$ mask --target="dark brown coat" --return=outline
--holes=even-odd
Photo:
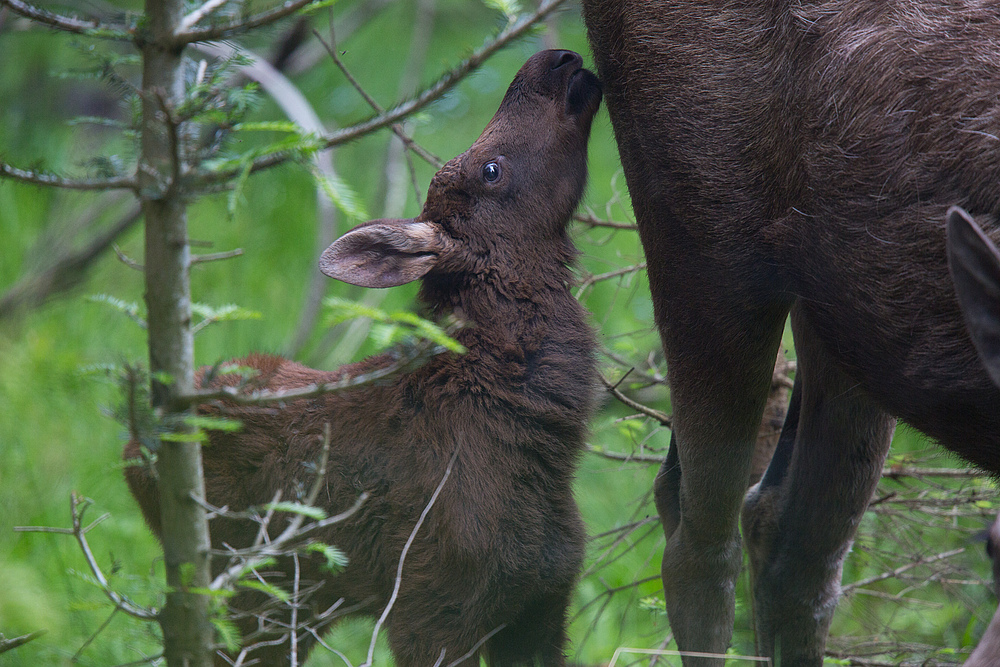
[[[448,162],[432,180],[422,214],[413,220],[379,220],[357,227],[324,252],[320,267],[329,275],[363,286],[386,287],[422,278],[421,297],[433,316],[455,313],[473,324],[456,334],[468,354],[440,354],[418,369],[381,384],[267,408],[223,406],[220,411],[243,421],[243,429],[233,434],[215,433],[203,451],[208,502],[236,509],[267,503],[279,489],[287,500],[312,482],[307,463],[318,460],[324,424],[332,429],[329,469],[318,503],[331,514],[348,509],[363,491],[371,495],[355,515],[319,536],[347,553],[350,565],[336,577],[323,571],[318,557],[303,560],[302,580],[321,584],[310,597],[308,614],[322,611],[341,598],[369,614],[380,614],[389,601],[402,548],[457,449],[453,470],[407,554],[399,596],[387,620],[389,642],[399,666],[449,665],[469,653],[468,664],[477,664],[480,653],[494,665],[562,665],[567,606],[584,554],[584,530],[572,494],[572,481],[595,397],[594,341],[585,314],[568,289],[575,252],[565,229],[585,184],[587,137],[601,97],[599,84],[575,52],[547,51],[530,58],[512,83],[495,117],[468,151]],[[259,370],[259,384],[276,391],[361,373],[389,363],[388,357],[377,357],[327,373],[272,356],[253,355],[239,362]],[[145,468],[129,467],[125,477],[155,533],[159,522],[155,484]],[[248,546],[256,527],[248,522],[218,519],[211,526],[213,545]],[[288,663],[288,642],[250,654],[268,665]],[[287,589],[292,567],[289,558],[276,566]],[[247,608],[260,599],[247,593],[236,597],[235,607]],[[245,635],[256,626],[252,618],[240,625]],[[315,642],[307,634],[298,640],[306,648]],[[479,650],[476,644],[500,628]]]
[[[749,495],[742,522],[751,560],[758,650],[789,665],[819,665],[839,588],[842,562],[877,481],[898,416],[984,469],[1000,473],[1000,394],[979,362],[964,325],[946,267],[944,221],[949,205],[963,205],[995,237],[1000,185],[1000,24],[995,3],[972,0],[752,0],[744,3],[683,0],[584,0],[584,13],[647,259],[656,317],[666,350],[674,411],[674,450],[657,483],[657,502],[667,535],[662,573],[672,629],[683,650],[725,652],[732,633],[735,578],[740,570],[739,516],[754,438],[785,318],[791,310],[799,366],[787,433],[765,478]]]

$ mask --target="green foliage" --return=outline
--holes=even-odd
[[[101,303],[109,306],[120,313],[125,315],[135,322],[140,328],[144,329],[148,328],[144,313],[146,309],[135,302],[127,302],[121,299],[105,294],[98,294],[87,297],[87,300],[96,303]]]
[[[196,323],[192,328],[193,334],[198,334],[208,326],[217,322],[231,322],[236,321],[259,320],[264,316],[259,312],[246,309],[233,304],[214,307],[199,303],[192,303],[191,308],[193,313],[201,317],[201,321]]]
[[[230,652],[237,652],[241,644],[241,635],[235,623],[226,615],[224,606],[218,606],[210,619],[216,631],[219,642]]]
[[[517,19],[522,11],[520,4],[517,0],[483,0],[483,3],[488,7],[502,13],[509,23]]]
[[[270,503],[263,506],[264,511],[271,510],[302,515],[315,520],[323,520],[327,515],[325,511],[319,508],[299,503],[286,501]]]
[[[264,593],[270,597],[287,604],[291,598],[289,594],[280,587],[258,579],[245,579],[238,582],[239,587],[258,591]]]
[[[329,571],[335,573],[341,571],[348,563],[348,558],[342,551],[334,546],[318,542],[313,542],[306,545],[304,550],[309,553],[318,553],[324,557],[325,561],[325,568]]]
[[[329,297],[323,303],[329,310],[325,325],[332,327],[351,318],[367,318],[385,326],[377,338],[379,343],[385,345],[403,342],[407,337],[412,336],[429,341],[448,351],[464,354],[467,349],[455,340],[441,327],[409,311],[388,312],[379,308],[337,297]]]

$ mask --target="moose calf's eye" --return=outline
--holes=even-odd
[[[491,183],[497,181],[501,175],[501,170],[499,164],[495,162],[488,162],[482,168],[482,176],[484,180]]]

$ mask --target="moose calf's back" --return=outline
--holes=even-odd
[[[399,665],[449,664],[467,657],[475,665],[480,653],[494,665],[562,664],[567,605],[584,553],[584,532],[570,488],[595,394],[594,341],[584,312],[567,289],[575,251],[565,229],[586,183],[586,139],[601,97],[600,86],[572,51],[545,51],[531,58],[517,75],[493,120],[469,150],[447,163],[432,180],[422,215],[410,220],[377,220],[354,229],[329,247],[319,262],[324,273],[365,287],[386,287],[422,279],[421,297],[433,315],[456,313],[473,324],[455,334],[468,353],[437,355],[418,368],[383,382],[278,406],[244,408],[223,402],[201,410],[239,419],[244,428],[234,433],[213,433],[203,452],[208,502],[237,510],[266,503],[280,490],[286,500],[312,484],[308,464],[319,459],[324,427],[331,431],[328,470],[319,494],[320,504],[332,514],[349,508],[363,491],[371,495],[355,514],[316,537],[343,550],[350,559],[345,571],[333,577],[322,570],[320,559],[302,558],[302,589],[311,588],[304,624],[342,598],[344,609],[358,604],[366,614],[380,614],[391,596],[402,549],[454,456],[454,467],[407,553],[399,594],[387,622],[390,645]],[[252,383],[271,390],[289,389],[369,371],[392,362],[386,355],[326,374],[277,357],[255,355],[236,362],[260,371]],[[154,481],[144,467],[127,468],[128,482],[154,532],[159,524]],[[220,518],[212,524],[213,545],[243,547],[253,542],[254,523]],[[288,641],[251,652],[267,664],[288,663]],[[249,612],[260,599],[241,593],[233,605]],[[276,565],[287,585],[293,572],[290,558]],[[251,616],[240,624],[246,642],[258,623]],[[300,632],[299,647],[314,644],[311,634]],[[131,442],[125,456],[133,456],[139,448]],[[270,626],[266,638],[282,635]]]

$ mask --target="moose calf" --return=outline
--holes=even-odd
[[[300,557],[300,581],[316,586],[299,620],[339,601],[379,615],[390,599],[402,550],[454,454],[453,470],[407,553],[397,600],[385,623],[397,665],[478,664],[480,654],[492,665],[564,664],[566,609],[584,555],[584,530],[570,488],[595,396],[594,340],[584,311],[568,290],[575,253],[566,228],[585,186],[587,139],[601,96],[600,84],[575,52],[546,50],[532,57],[517,74],[495,115],[473,147],[444,165],[431,181],[422,214],[409,220],[378,220],[360,225],[325,250],[319,264],[326,275],[365,287],[390,287],[422,279],[420,295],[433,317],[455,312],[473,325],[456,334],[468,353],[438,355],[417,369],[389,381],[275,407],[202,406],[241,420],[241,431],[213,434],[203,451],[207,502],[237,510],[269,502],[278,490],[294,499],[296,486],[312,483],[306,464],[320,458],[322,434],[328,424],[333,437],[319,503],[332,514],[350,508],[363,491],[371,495],[349,519],[330,527],[319,538],[344,550],[350,562],[336,577],[323,571],[321,559]],[[279,357],[254,355],[237,362],[255,369],[260,387],[281,390],[337,380],[388,365],[389,357],[379,356],[332,372],[316,371]],[[144,466],[127,467],[126,479],[153,531],[158,533],[159,511],[155,479]],[[248,521],[217,519],[212,526],[213,546],[247,547],[253,540],[258,526]],[[288,664],[289,646],[287,640],[250,653],[264,664]],[[294,566],[290,557],[274,565],[290,583]],[[260,599],[241,592],[233,606],[248,609]],[[259,627],[252,616],[239,624],[245,638]],[[316,642],[310,634],[296,638],[302,652]],[[137,443],[127,445],[125,458],[137,456]]]

